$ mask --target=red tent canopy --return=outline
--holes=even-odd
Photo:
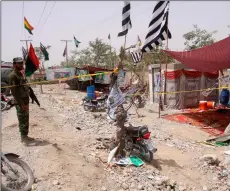
[[[228,37],[224,39],[211,45],[196,49],[189,51],[178,52],[174,51],[164,50],[168,55],[177,60],[183,64],[189,67],[198,71],[205,72],[212,72],[228,68],[230,68],[230,37]]]

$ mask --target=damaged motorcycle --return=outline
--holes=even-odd
[[[9,105],[11,107],[14,106],[14,104],[15,104],[13,99],[8,98],[5,94],[1,93],[1,111],[2,111],[8,108]]]
[[[19,156],[13,153],[2,153],[1,151],[1,174],[2,172],[1,181],[1,190],[4,191],[30,191],[34,182],[34,176],[32,171],[28,164],[19,158]]]
[[[127,127],[125,124],[127,121],[127,111],[124,107],[123,105],[125,101],[125,97],[121,92],[120,88],[117,82],[117,76],[113,73],[111,76],[111,91],[108,98],[108,114],[109,118],[115,122],[116,122],[116,126],[118,127],[116,140],[113,145],[111,149],[115,148],[119,143],[119,148],[118,150],[119,154],[124,155],[132,155],[137,153],[141,157],[146,161],[150,163],[153,159],[153,155],[158,150],[155,148],[151,139],[151,133],[148,128],[147,126],[139,126],[135,127],[130,124]]]
[[[82,99],[84,108],[85,111],[89,111],[93,112],[96,111],[105,110],[107,108],[106,101],[108,97],[107,95],[103,95],[97,98],[93,99],[86,97]]]
[[[141,155],[145,161],[150,162],[153,160],[153,155],[157,150],[154,146],[152,141],[151,138],[151,132],[149,131],[147,126],[140,126],[134,127],[130,125],[129,127],[125,127],[124,144],[124,149],[127,153],[132,154],[136,153]]]

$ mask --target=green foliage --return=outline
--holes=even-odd
[[[146,69],[149,65],[153,64],[166,63],[173,63],[174,61],[174,59],[173,59],[169,56],[163,51],[164,44],[160,44],[160,45],[152,49],[152,51],[148,53],[144,53],[142,59],[143,60],[140,62],[135,66],[135,70],[138,71],[139,71],[143,70],[144,66]],[[133,62],[131,56],[127,51],[126,53],[126,62],[124,62],[124,66],[128,69],[130,70],[134,69]]]
[[[68,60],[68,66],[73,67],[83,67],[87,65],[98,67],[101,67],[111,69],[116,64],[118,60],[118,56],[116,54],[115,50],[109,45],[103,42],[101,39],[97,38],[93,41],[91,41],[90,40],[89,45],[87,48],[80,51],[77,50],[73,51],[72,50],[72,55]],[[62,62],[61,65],[62,66],[66,66],[67,64],[66,62]]]
[[[213,36],[217,31],[208,32],[207,30],[201,29],[196,25],[193,25],[194,29],[193,30],[188,32],[183,35],[183,38],[186,40],[184,44],[186,46],[186,50],[190,50],[200,48],[209,45],[213,44],[215,41],[214,37]]]
[[[124,51],[124,47],[121,47],[119,53],[117,54],[114,48],[113,48],[109,45],[105,43],[100,39],[96,38],[94,41],[90,41],[88,47],[80,51],[76,50],[72,52],[72,56],[68,59],[68,66],[71,67],[83,67],[87,65],[91,66],[102,67],[107,69],[111,69],[121,60],[122,60],[124,67],[129,70],[134,70],[133,61],[129,52],[129,50]],[[163,44],[153,49],[151,53],[144,53],[142,60],[135,68],[135,70],[140,70],[144,69],[142,68],[151,64],[155,64],[160,63],[160,61],[166,63],[166,61],[171,62],[173,62],[173,59],[168,56],[162,50],[164,45]],[[66,67],[67,63],[65,62],[61,62],[61,67]]]

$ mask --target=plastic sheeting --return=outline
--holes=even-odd
[[[204,72],[204,73],[198,71],[190,70],[186,70],[182,69],[182,70],[169,71],[165,73],[167,82],[166,85],[166,92],[172,92],[167,94],[163,96],[164,102],[167,106],[169,108],[181,109],[188,108],[198,107],[200,99],[201,100],[213,101],[218,102],[218,90],[213,90],[205,96],[201,93],[204,91],[193,91],[196,90],[212,88],[217,82],[218,85],[218,73],[213,72],[213,73]],[[159,92],[159,85],[160,87],[159,78],[159,72],[154,72],[154,92]],[[159,94],[154,94],[154,101],[159,103]],[[162,92],[164,89],[164,76],[162,73]],[[183,91],[180,93],[175,93],[175,92]]]

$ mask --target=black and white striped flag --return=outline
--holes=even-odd
[[[131,6],[129,1],[125,1],[124,4],[124,6],[122,12],[122,29],[123,31],[119,33],[118,32],[118,37],[126,35],[128,32],[128,30],[132,28],[132,25],[130,17],[130,12]]]
[[[28,53],[24,47],[22,45],[22,53],[24,61],[26,60]]]
[[[144,45],[142,48],[142,52],[149,52],[156,46],[157,46],[162,43],[162,41],[166,40],[167,38],[167,32],[168,34],[168,38],[171,39],[171,34],[169,30],[168,29],[168,15],[169,5],[169,1],[159,1],[154,8],[153,13],[152,19],[149,25],[149,30],[147,36],[146,36]]]
[[[141,62],[142,58],[142,53],[138,51],[139,52],[130,52],[131,56],[133,60],[135,66],[138,62]]]

